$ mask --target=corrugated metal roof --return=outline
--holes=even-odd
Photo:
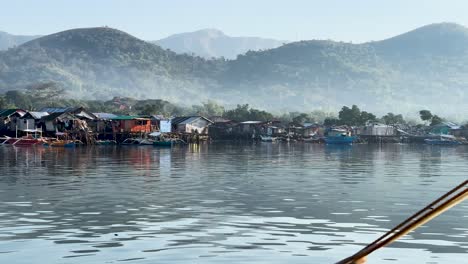
[[[102,119],[112,119],[116,117],[117,117],[117,115],[110,113],[92,113],[95,115],[99,118]]]
[[[78,119],[76,116],[70,113],[66,113],[56,112],[57,113],[52,113],[46,116],[44,116],[40,119],[47,121],[58,119],[61,120],[73,120]]]
[[[7,117],[17,112],[22,116],[25,114],[25,111],[20,109],[3,109],[1,110],[0,111],[0,117]]]
[[[199,119],[202,117],[190,117],[178,123],[181,124],[189,124],[194,121]]]
[[[27,112],[25,116],[29,114],[32,118],[36,119],[40,119],[45,116],[47,116],[50,114],[46,112],[42,112],[30,111],[31,112]]]
[[[121,116],[117,116],[111,119],[114,120],[149,120],[149,118],[146,118],[138,116],[127,116],[123,115]]]
[[[76,108],[72,107],[46,107],[39,110],[39,112],[56,113],[62,113],[70,111]]]
[[[182,124],[186,124],[194,121],[200,118],[204,119],[210,123],[214,123],[212,121],[202,116],[185,116],[183,117],[176,117],[171,120],[173,125]]]
[[[245,121],[243,122],[239,123],[241,124],[259,124],[264,122],[262,121]]]

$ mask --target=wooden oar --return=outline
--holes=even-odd
[[[343,264],[362,263],[362,260],[368,255],[378,249],[391,243],[434,218],[457,204],[468,198],[468,179],[445,194],[418,212],[407,219],[385,234],[358,252],[352,256],[336,263],[339,264]]]

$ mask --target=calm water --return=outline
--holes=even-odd
[[[334,147],[309,144],[282,144],[260,143],[251,145],[227,145],[217,144],[168,149],[148,147],[97,147],[70,149],[0,147],[0,263],[285,263],[332,263],[353,253],[449,189],[468,178],[468,147],[438,147],[405,145]],[[464,202],[398,242],[371,255],[368,263],[468,263],[468,203]]]

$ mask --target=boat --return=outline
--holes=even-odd
[[[172,146],[174,142],[175,141],[167,140],[163,140],[159,141],[154,141],[153,144],[154,146],[163,147],[172,147]]]
[[[154,141],[152,140],[141,138],[127,138],[120,144],[123,145],[153,145]]]
[[[82,142],[78,140],[54,140],[44,143],[44,146],[57,147],[73,148],[80,145],[84,145],[83,142]]]
[[[40,145],[44,143],[44,140],[41,138],[36,138],[31,135],[26,136],[18,138],[16,136],[15,138],[11,137],[6,137],[0,138],[0,145],[5,145],[24,146],[29,146]]]
[[[321,141],[321,139],[323,143],[323,139],[316,137],[309,137],[307,138],[303,138],[303,142],[310,143],[320,143]]]
[[[267,136],[262,136],[261,134],[260,138],[262,142],[272,142],[276,141],[276,138],[275,137]]]
[[[426,144],[433,145],[446,145],[450,146],[457,145],[461,145],[461,141],[460,143],[454,136],[448,135],[440,135],[440,137],[438,138],[428,138],[424,139],[424,141]]]
[[[358,137],[353,136],[352,137],[350,132],[344,129],[331,129],[325,138],[325,143],[328,144],[342,144],[349,145],[356,141]]]
[[[115,145],[118,143],[114,140],[97,140],[96,143],[96,145]]]

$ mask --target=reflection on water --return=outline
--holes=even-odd
[[[38,263],[116,263],[121,261],[135,263],[332,263],[353,253],[438,196],[467,178],[468,164],[468,147],[447,148],[403,145],[335,147],[310,144],[280,144],[262,143],[250,145],[194,145],[173,149],[146,147],[97,147],[69,149],[53,148],[26,148],[0,147],[0,263],[30,263],[33,258]],[[464,263],[468,247],[468,205],[463,203],[388,248],[376,252],[369,259],[369,263]]]

